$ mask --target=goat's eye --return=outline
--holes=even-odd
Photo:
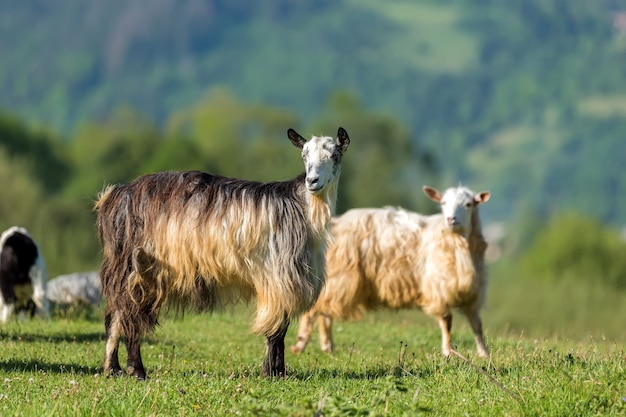
[[[470,208],[472,205],[472,203],[468,202],[466,204],[465,202],[465,207],[468,208]]]

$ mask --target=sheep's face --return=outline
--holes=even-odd
[[[451,231],[462,234],[468,234],[471,232],[472,216],[476,206],[489,200],[491,194],[487,191],[474,194],[472,191],[464,187],[456,187],[447,189],[443,194],[431,187],[424,186],[424,192],[433,200],[440,203],[445,227]]]
[[[306,175],[305,185],[308,191],[312,194],[317,195],[322,193],[326,189],[329,184],[336,182],[339,176],[340,172],[342,157],[346,150],[350,141],[346,131],[339,127],[337,139],[324,136],[314,136],[310,141],[306,141],[305,139],[292,129],[289,129],[288,135],[293,144],[302,150],[302,156],[305,167]]]

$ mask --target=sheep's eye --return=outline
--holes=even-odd
[[[466,204],[465,202],[465,207],[468,208],[470,208],[472,205],[472,203],[468,202]]]

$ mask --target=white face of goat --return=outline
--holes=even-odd
[[[471,218],[476,206],[488,201],[490,197],[490,191],[485,191],[474,194],[472,191],[464,187],[456,187],[447,189],[443,194],[434,188],[424,185],[423,189],[426,195],[434,201],[440,203],[445,226],[450,230],[456,233],[469,233],[471,228]]]
[[[288,137],[294,145],[302,150],[302,157],[304,162],[306,174],[306,188],[312,194],[316,195],[322,193],[327,186],[329,184],[336,180],[340,172],[341,160],[350,142],[347,132],[341,126],[338,130],[337,139],[323,136],[319,137],[315,136],[309,141],[307,141],[293,129],[288,129]]]

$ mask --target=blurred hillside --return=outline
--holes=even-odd
[[[476,190],[491,189],[494,198],[482,210],[487,221],[510,221],[525,240],[555,214],[575,211],[616,229],[626,223],[626,172],[622,168],[626,147],[626,4],[616,0],[408,0],[266,1],[228,0],[65,0],[25,0],[17,2],[0,1],[0,154],[0,181],[9,185],[0,204],[0,226],[18,222],[36,229],[59,228],[50,250],[73,265],[90,264],[96,247],[90,203],[104,183],[125,181],[145,172],[163,169],[201,169],[262,180],[292,177],[302,169],[284,134],[291,125],[305,134],[333,134],[341,124],[354,139],[342,173],[339,211],[355,206],[394,204],[428,211],[419,191],[423,182],[442,187],[462,182]],[[78,251],[64,244],[72,236],[84,242]]]
[[[583,211],[617,226],[626,223],[626,173],[621,168],[626,120],[626,4],[616,0],[461,0],[325,1],[272,0],[251,3],[246,0],[183,0],[77,1],[24,0],[0,2],[0,105],[33,125],[45,126],[67,137],[88,121],[104,121],[121,105],[130,105],[162,126],[173,112],[198,102],[214,86],[223,86],[241,101],[285,108],[305,122],[314,122],[334,90],[350,91],[367,109],[391,115],[405,125],[421,149],[430,149],[438,159],[442,185],[463,181],[475,188],[490,188],[496,197],[487,211],[495,219],[511,219],[520,212],[541,216],[561,210]]]

